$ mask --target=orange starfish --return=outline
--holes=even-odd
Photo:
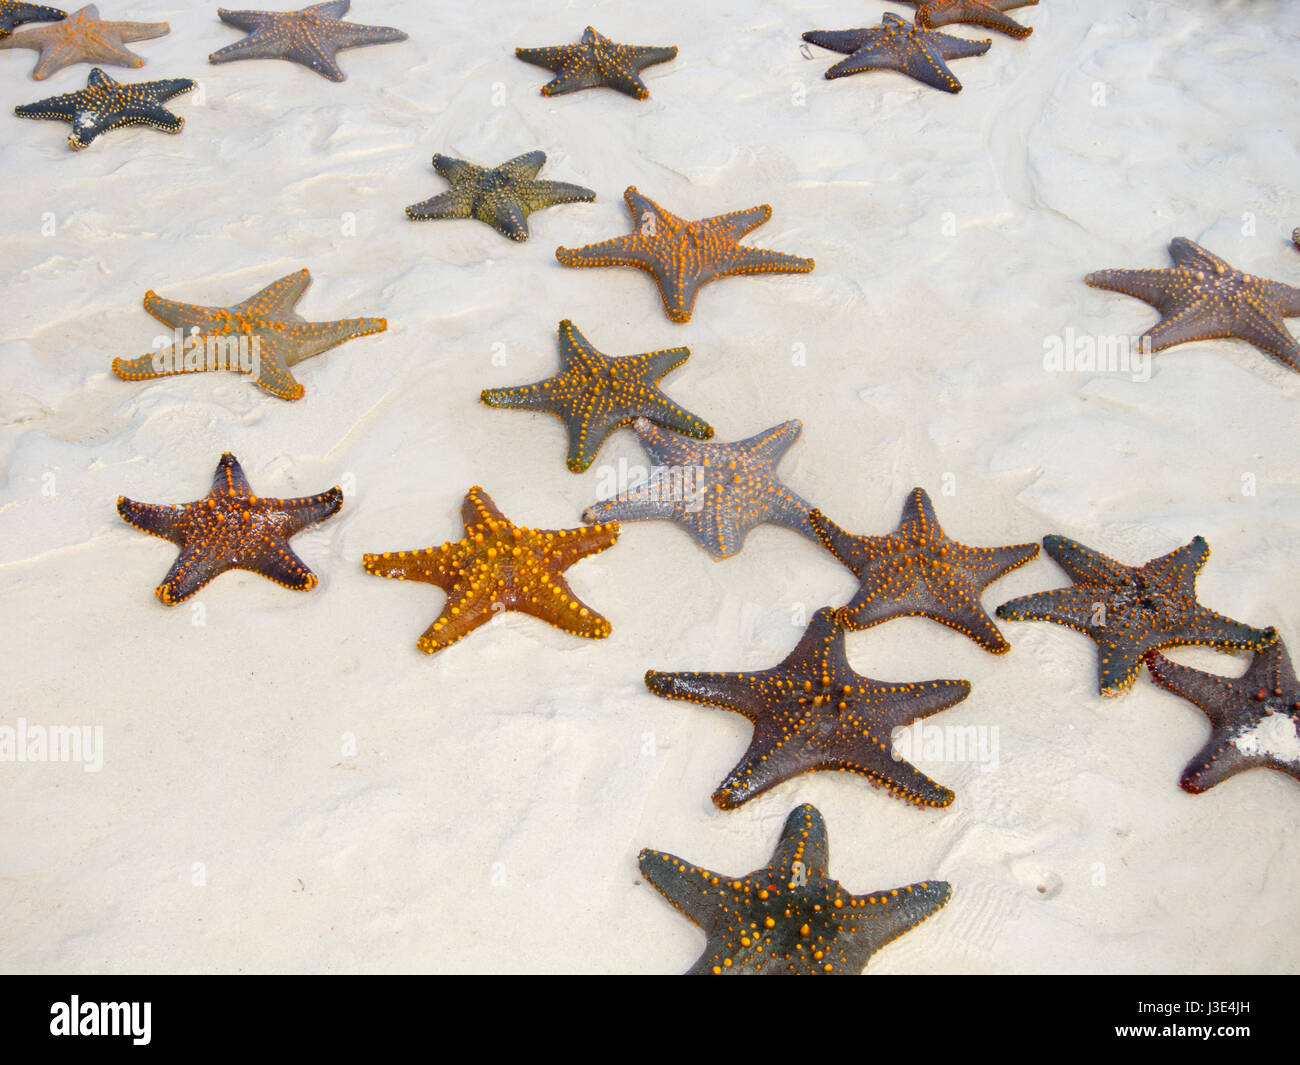
[[[690,320],[698,289],[705,283],[725,276],[778,272],[806,273],[814,269],[814,260],[779,252],[739,245],[738,240],[771,218],[772,208],[766,205],[690,222],[662,208],[633,187],[627,188],[624,199],[634,220],[634,233],[577,249],[557,247],[556,258],[566,266],[633,266],[655,276],[668,316],[677,323]]]
[[[92,4],[49,26],[22,31],[0,40],[0,49],[29,48],[39,51],[39,59],[31,77],[42,81],[67,66],[82,62],[138,68],[144,65],[144,59],[127,49],[124,44],[166,36],[171,31],[168,23],[105,22],[99,18],[98,8]]]
[[[525,612],[565,631],[592,639],[606,638],[612,630],[611,623],[579,600],[564,578],[563,571],[581,559],[603,551],[616,542],[620,526],[615,522],[574,529],[538,530],[517,526],[505,517],[482,488],[475,486],[468,491],[461,510],[466,537],[434,548],[363,555],[363,568],[372,575],[434,584],[448,593],[442,613],[417,641],[418,648],[430,655],[452,644],[505,610]]]

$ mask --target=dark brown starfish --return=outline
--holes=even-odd
[[[1003,604],[995,612],[1002,619],[1051,621],[1081,631],[1097,643],[1100,656],[1100,693],[1109,697],[1130,688],[1147,651],[1183,645],[1208,645],[1227,650],[1262,648],[1277,639],[1274,629],[1256,629],[1204,608],[1196,599],[1195,579],[1210,553],[1209,544],[1199,535],[1187,545],[1135,568],[1125,565],[1065,537],[1053,535],[1044,538],[1044,549],[1075,581],[1072,587],[1024,596]]]
[[[766,790],[807,771],[836,770],[857,773],[901,798],[920,805],[945,806],[953,801],[953,794],[892,753],[892,731],[953,706],[970,694],[967,680],[942,680],[918,683],[879,682],[856,673],[849,664],[844,649],[844,628],[837,623],[834,610],[825,607],[817,612],[795,649],[775,668],[747,673],[668,673],[649,671],[644,678],[648,688],[659,696],[718,706],[742,714],[754,724],[754,735],[742,761],[731,771],[712,797],[720,809],[733,809]]]
[[[959,23],[971,24],[1000,31],[1015,38],[1026,38],[1033,32],[1032,28],[1021,25],[1002,12],[1020,7],[1037,5],[1038,0],[898,0],[917,8],[916,21],[921,26],[932,29],[944,25]]]
[[[120,496],[116,505],[121,518],[134,527],[177,544],[182,551],[155,594],[165,605],[174,605],[189,598],[215,577],[231,569],[250,570],[292,590],[307,590],[318,584],[318,579],[292,550],[288,541],[295,534],[336,514],[343,504],[343,493],[338,486],[313,497],[284,499],[255,496],[237,459],[228,451],[221,458],[208,496],[192,503],[169,505],[142,504]]]
[[[769,865],[739,878],[702,869],[670,854],[647,849],[638,855],[642,875],[676,908],[705,932],[708,942],[688,974],[859,974],[871,955],[942,908],[952,895],[948,882],[930,881],[853,896],[828,875],[828,843],[825,822],[815,807],[806,804],[791,811]]]
[[[815,509],[808,518],[825,546],[860,579],[860,589],[848,605],[838,612],[839,621],[849,629],[862,629],[899,616],[922,615],[960,631],[991,652],[1001,654],[1011,648],[983,608],[979,596],[990,583],[1038,556],[1037,543],[988,548],[973,548],[949,539],[939,526],[930,498],[922,488],[914,488],[906,501],[897,530],[885,536],[853,536]]]
[[[617,539],[619,528],[617,522],[564,530],[537,530],[519,527],[505,517],[482,488],[471,487],[461,509],[466,536],[434,548],[363,555],[364,570],[380,577],[426,582],[443,589],[448,595],[442,613],[416,642],[421,651],[432,654],[445,648],[506,610],[523,611],[567,632],[593,639],[607,637],[613,629],[609,621],[577,599],[562,572],[579,560],[609,548]]]
[[[1175,266],[1169,269],[1099,271],[1086,276],[1087,285],[1129,295],[1154,305],[1163,317],[1139,339],[1153,353],[1189,341],[1222,338],[1241,339],[1274,356],[1294,370],[1300,370],[1300,344],[1284,325],[1284,318],[1300,316],[1300,288],[1243,273],[1189,239],[1177,238],[1168,247]]]
[[[1283,771],[1300,781],[1300,685],[1284,644],[1280,639],[1256,652],[1247,673],[1237,678],[1222,677],[1178,664],[1155,651],[1147,653],[1146,662],[1154,683],[1192,702],[1208,716],[1213,730],[1207,743],[1187,765],[1180,780],[1181,788],[1196,795],[1249,768],[1265,767]]]

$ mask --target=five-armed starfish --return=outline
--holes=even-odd
[[[914,488],[904,505],[897,531],[883,536],[852,536],[815,509],[809,517],[824,545],[859,578],[860,588],[849,604],[838,612],[839,621],[851,630],[863,629],[898,616],[923,615],[964,633],[987,650],[1001,655],[1011,648],[980,603],[981,593],[991,582],[1038,556],[1038,544],[1025,544],[992,548],[972,548],[948,538],[939,525],[930,498],[922,488]]]
[[[101,21],[97,6],[90,4],[53,25],[23,31],[0,39],[0,49],[29,48],[39,51],[38,60],[31,76],[37,80],[44,80],[65,67],[81,62],[138,68],[144,65],[144,59],[124,47],[129,43],[162,37],[169,33],[169,24]]]
[[[714,434],[711,426],[673,403],[656,387],[660,378],[686,361],[690,353],[686,347],[612,358],[598,352],[568,319],[559,323],[561,372],[540,382],[512,388],[483,390],[480,400],[488,406],[550,412],[563,420],[569,436],[567,467],[576,474],[589,468],[605,438],[615,429],[642,417],[694,438],[707,439]]]
[[[155,593],[161,602],[172,606],[192,596],[213,578],[233,568],[256,572],[292,590],[307,590],[318,584],[318,579],[292,550],[289,539],[303,530],[336,514],[343,504],[343,493],[338,486],[313,497],[284,499],[255,496],[241,466],[232,454],[224,453],[221,458],[208,496],[192,503],[172,505],[142,504],[120,496],[116,505],[120,515],[130,526],[175,543],[182,551]]]
[[[0,39],[8,37],[17,26],[30,22],[60,21],[66,18],[67,12],[52,7],[11,0],[0,0]]]
[[[766,205],[690,222],[662,208],[633,187],[627,188],[624,198],[633,219],[634,233],[576,249],[557,247],[556,258],[566,266],[631,266],[654,275],[666,310],[672,321],[689,322],[699,287],[706,283],[725,276],[764,273],[805,273],[814,269],[814,260],[738,244],[740,239],[770,219],[772,208]]]
[[[639,72],[647,67],[671,60],[677,55],[677,47],[631,46],[616,43],[587,26],[579,44],[536,48],[516,48],[516,54],[521,60],[554,71],[557,76],[540,90],[542,95],[553,96],[606,85],[637,99],[646,99],[650,94]]]
[[[825,79],[833,79],[869,70],[894,70],[939,89],[952,93],[960,92],[962,85],[947,66],[946,60],[981,55],[988,51],[992,40],[970,40],[947,35],[909,23],[891,14],[884,14],[881,26],[837,31],[814,30],[803,33],[803,40],[849,56],[825,71]]]
[[[1208,543],[1198,535],[1187,545],[1137,567],[1127,566],[1065,537],[1053,535],[1044,538],[1044,550],[1066,571],[1074,583],[1071,587],[1023,596],[999,606],[997,617],[1010,620],[1043,620],[1065,625],[1089,636],[1097,643],[1100,657],[1100,694],[1110,697],[1131,687],[1146,652],[1180,645],[1208,645],[1227,650],[1258,649],[1277,639],[1274,630],[1253,628],[1220,615],[1200,605],[1196,597],[1195,579],[1210,553]]]
[[[1300,685],[1284,644],[1280,639],[1256,652],[1247,673],[1237,678],[1222,677],[1178,664],[1152,650],[1145,659],[1154,683],[1192,702],[1206,714],[1212,726],[1211,736],[1200,752],[1187,765],[1180,780],[1181,788],[1196,795],[1249,768],[1264,767],[1279,770],[1300,780]]]
[[[613,628],[608,620],[579,601],[562,572],[579,560],[607,549],[617,541],[618,523],[563,530],[536,530],[515,525],[505,517],[482,488],[471,487],[461,509],[466,536],[458,541],[444,543],[440,547],[363,555],[364,570],[376,576],[431,583],[448,593],[442,613],[417,641],[417,647],[430,655],[445,648],[506,610],[525,612],[567,632],[593,639],[608,637]]]
[[[344,49],[407,40],[407,34],[395,28],[363,25],[341,21],[350,8],[350,0],[332,0],[292,12],[232,11],[219,8],[218,16],[225,23],[247,33],[247,37],[210,55],[209,60],[213,64],[249,59],[283,59],[299,63],[336,82],[344,81],[347,77],[337,63],[336,53]]]
[[[801,422],[792,419],[745,440],[734,442],[700,442],[661,428],[641,417],[632,424],[653,464],[647,477],[613,498],[593,505],[583,512],[584,521],[670,520],[684,527],[691,536],[718,560],[739,552],[750,529],[768,521],[782,525],[812,539],[817,537],[808,519],[810,505],[780,481],[774,467],[801,432]]]
[[[453,185],[450,189],[425,201],[406,207],[406,215],[412,220],[474,218],[493,227],[506,236],[518,242],[527,241],[529,234],[527,217],[530,213],[556,204],[593,201],[596,197],[595,191],[571,183],[535,180],[546,159],[545,153],[538,150],[519,156],[490,170],[440,153],[433,157],[432,166]]]
[[[1160,311],[1162,319],[1139,339],[1148,351],[1156,352],[1187,341],[1221,338],[1242,339],[1300,371],[1300,342],[1287,330],[1283,318],[1300,316],[1300,288],[1243,273],[1189,239],[1177,238],[1169,246],[1174,268],[1142,270],[1106,270],[1089,274],[1085,280],[1092,287],[1124,293],[1149,303]]]
[[[891,732],[955,705],[971,692],[966,680],[942,680],[914,683],[879,682],[856,673],[847,661],[844,644],[845,629],[836,621],[835,610],[824,608],[818,611],[796,647],[777,667],[742,673],[646,672],[645,682],[650,691],[663,697],[713,705],[740,713],[755,725],[749,749],[715,791],[713,801],[720,809],[733,809],[774,786],[808,771],[835,770],[860,774],[897,797],[922,806],[948,806],[954,794],[891,752]]]
[[[383,318],[363,318],[318,323],[305,321],[292,309],[311,282],[310,272],[306,268],[277,280],[248,299],[227,309],[164,300],[151,290],[143,297],[146,311],[178,332],[183,341],[131,360],[115,359],[111,370],[122,379],[134,381],[209,370],[230,370],[255,376],[258,386],[284,400],[301,399],[306,390],[290,373],[289,367],[353,338],[385,331],[388,322]]]
[[[83,149],[101,134],[110,130],[133,125],[146,125],[170,133],[179,133],[185,121],[162,106],[165,101],[194,89],[195,82],[188,79],[168,79],[130,84],[119,83],[98,67],[90,72],[86,88],[15,108],[15,114],[21,117],[40,119],[57,119],[70,122],[73,128],[68,138],[70,149]]]
[[[899,0],[918,8],[915,21],[923,27],[932,29],[944,25],[955,23],[968,23],[1000,31],[1015,38],[1026,38],[1033,32],[1031,28],[1023,26],[1002,12],[1020,7],[1037,5],[1038,0]]]
[[[829,852],[826,826],[816,807],[806,804],[791,811],[769,864],[741,878],[715,873],[669,854],[647,849],[638,855],[642,875],[675,907],[707,934],[705,949],[687,975],[726,974],[859,974],[871,955],[942,908],[952,895],[948,882],[930,881],[858,895],[851,894],[828,875]]]

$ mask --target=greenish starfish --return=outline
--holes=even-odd
[[[74,150],[83,149],[101,134],[110,130],[133,125],[146,125],[171,133],[179,133],[185,121],[162,106],[165,101],[193,89],[195,84],[191,79],[168,79],[130,84],[119,83],[99,68],[93,68],[84,89],[15,108],[15,115],[26,118],[66,120],[74,127],[68,138],[69,147]]]
[[[658,380],[689,358],[689,349],[684,347],[613,358],[600,353],[567,318],[558,324],[561,372],[540,382],[512,388],[483,390],[481,399],[487,406],[549,412],[563,420],[570,440],[566,466],[575,473],[587,470],[610,432],[641,417],[696,439],[707,439],[713,435],[713,427],[670,401],[657,387]]]
[[[452,184],[450,189],[425,201],[406,207],[406,214],[411,220],[452,219],[474,218],[491,226],[512,240],[523,243],[529,236],[527,217],[531,212],[560,203],[589,202],[596,198],[595,191],[571,183],[534,180],[547,159],[544,152],[536,150],[517,157],[490,170],[440,153],[433,157],[432,166]]]

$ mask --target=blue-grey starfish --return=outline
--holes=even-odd
[[[195,82],[188,79],[167,79],[131,84],[121,84],[98,68],[93,68],[84,89],[14,108],[16,116],[28,118],[65,120],[74,127],[68,138],[69,147],[79,151],[104,132],[130,125],[146,125],[171,133],[179,133],[185,121],[162,106],[165,101],[194,89]]]
[[[795,649],[775,668],[739,673],[647,672],[644,679],[649,690],[662,697],[718,706],[741,714],[754,724],[749,750],[716,789],[712,800],[720,809],[733,809],[773,787],[807,771],[832,770],[859,774],[895,796],[918,805],[948,806],[954,794],[894,754],[890,743],[893,731],[948,708],[966,698],[972,688],[966,680],[941,680],[913,683],[880,682],[858,674],[846,660],[845,631],[832,608],[818,610]]]
[[[948,35],[910,23],[892,14],[884,14],[880,26],[839,31],[814,30],[803,33],[803,40],[849,56],[825,71],[825,78],[833,79],[869,70],[894,70],[939,89],[952,93],[960,92],[962,85],[947,66],[946,60],[982,55],[991,47],[991,40],[971,40]]]
[[[0,0],[0,39],[7,37],[17,26],[30,22],[46,22],[59,21],[66,18],[67,13],[56,8],[11,0]]]
[[[700,440],[713,436],[712,426],[672,402],[656,385],[660,378],[683,363],[691,354],[686,347],[611,358],[598,351],[568,319],[559,323],[561,370],[556,375],[532,384],[510,388],[483,390],[480,400],[488,406],[554,413],[565,424],[569,439],[567,466],[573,473],[588,470],[604,440],[616,429],[641,416]]]
[[[1139,339],[1147,351],[1156,352],[1184,342],[1218,338],[1241,339],[1274,356],[1294,370],[1300,370],[1300,343],[1286,328],[1283,318],[1300,316],[1300,288],[1243,273],[1189,239],[1177,237],[1168,247],[1175,266],[1168,269],[1098,271],[1086,276],[1087,285],[1129,295],[1155,306],[1163,317]]]
[[[1284,644],[1280,639],[1257,652],[1245,674],[1237,678],[1222,677],[1178,664],[1152,650],[1145,659],[1154,683],[1192,702],[1206,714],[1213,728],[1209,740],[1187,765],[1180,780],[1181,788],[1196,795],[1249,768],[1264,767],[1278,770],[1300,780],[1300,685]]]
[[[791,812],[769,864],[741,878],[713,872],[666,853],[647,849],[638,855],[642,875],[678,910],[703,930],[707,938],[703,952],[687,974],[860,974],[872,954],[941,909],[952,895],[949,883],[932,880],[856,896],[828,875],[829,850],[825,822],[816,808],[806,803]]]
[[[490,169],[442,154],[434,155],[431,165],[452,184],[450,189],[425,201],[406,207],[406,215],[413,220],[474,218],[491,226],[517,242],[527,241],[529,235],[527,216],[532,212],[559,203],[590,202],[597,197],[593,190],[571,183],[535,180],[546,159],[544,151],[536,150],[517,157]]]
[[[336,82],[344,81],[346,77],[336,61],[336,53],[344,49],[407,40],[407,34],[394,28],[356,24],[340,21],[350,8],[350,0],[332,0],[292,12],[232,11],[219,8],[218,15],[222,21],[247,33],[247,37],[210,55],[210,63],[221,63],[247,59],[275,58],[297,62]]]
[[[650,94],[639,72],[647,67],[672,60],[677,54],[677,47],[631,46],[616,43],[588,26],[578,44],[531,48],[516,48],[516,56],[523,61],[546,68],[556,73],[555,77],[540,90],[542,95],[553,96],[606,85],[637,99],[646,99]]]
[[[1043,549],[1065,570],[1075,584],[1066,588],[1023,596],[999,606],[997,617],[1010,620],[1041,620],[1061,624],[1086,634],[1099,646],[1100,694],[1107,696],[1117,695],[1131,687],[1147,651],[1185,645],[1208,645],[1227,650],[1258,649],[1276,640],[1274,629],[1257,629],[1215,613],[1197,602],[1195,581],[1210,552],[1207,542],[1199,536],[1183,547],[1137,567],[1127,566],[1063,536],[1045,536]]]
[[[745,440],[727,443],[697,441],[661,428],[641,417],[632,424],[653,465],[647,477],[614,498],[594,504],[583,513],[584,520],[590,523],[610,521],[671,520],[681,525],[718,560],[739,552],[750,529],[764,522],[778,523],[817,542],[817,536],[808,518],[812,506],[778,480],[774,466],[799,435],[802,423],[793,419]]]

